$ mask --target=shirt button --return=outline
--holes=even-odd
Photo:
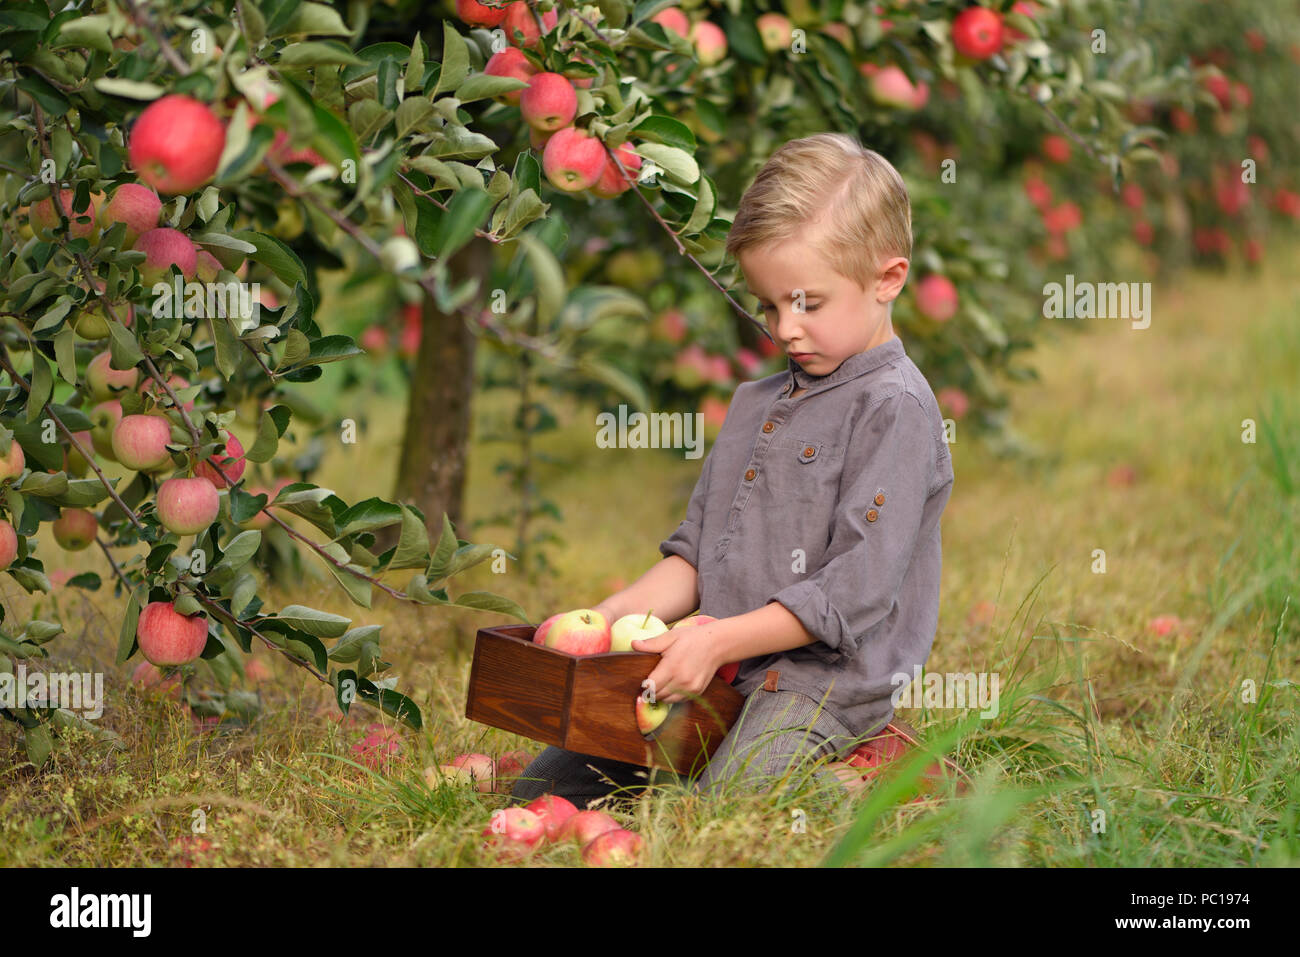
[[[816,451],[812,446],[809,446],[804,449],[803,454],[806,458],[814,455]]]
[[[876,509],[869,509],[866,514],[866,518],[869,522],[873,522],[878,518],[878,513]]]
[[[883,505],[885,500],[883,493],[877,493],[874,499],[874,503],[878,506]]]
[[[762,430],[765,433],[770,433],[775,427],[774,423],[770,421],[764,423]]]
[[[752,481],[756,475],[756,469],[751,468],[746,471],[745,476],[745,481]]]

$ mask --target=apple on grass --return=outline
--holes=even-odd
[[[490,756],[479,753],[465,753],[457,756],[449,763],[425,769],[424,776],[427,784],[431,787],[436,787],[444,781],[459,785],[473,785],[479,792],[486,793],[492,792],[496,773],[495,764]]]
[[[513,750],[500,754],[495,763],[494,789],[496,793],[510,793],[516,780],[522,776],[525,770],[531,763],[533,759],[529,752],[522,750]]]
[[[544,646],[576,655],[587,655],[610,651],[611,638],[609,624],[602,613],[589,609],[578,609],[565,614],[548,629],[545,638]]]
[[[652,608],[643,616],[636,613],[623,616],[613,623],[611,630],[611,643],[610,650],[616,652],[625,652],[634,651],[631,641],[652,638],[667,632],[668,628],[663,621],[652,614]]]
[[[538,815],[525,808],[509,807],[494,812],[489,823],[481,833],[484,849],[495,854],[499,859],[513,861],[523,860],[537,849],[547,838],[546,825]]]
[[[553,841],[558,840],[561,832],[570,818],[578,813],[578,809],[573,803],[558,795],[548,794],[538,798],[526,805],[526,809],[532,812],[542,819],[545,826],[547,839]]]
[[[596,810],[582,810],[571,815],[559,830],[557,839],[563,841],[574,841],[583,847],[605,832],[622,829],[620,824],[611,816],[605,812]]]
[[[628,866],[637,863],[644,849],[644,841],[640,835],[622,828],[603,832],[582,848],[583,861],[590,866],[604,867],[613,866]]]

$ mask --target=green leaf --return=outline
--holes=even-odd
[[[116,664],[120,666],[126,662],[134,652],[136,648],[136,630],[141,607],[136,591],[132,589],[120,630]]]
[[[436,86],[431,96],[436,97],[459,86],[463,82],[469,71],[469,58],[466,43],[453,24],[444,19],[443,24],[444,46],[440,72]]]
[[[408,96],[413,92],[418,91],[422,88],[424,68],[424,47],[421,35],[417,32],[412,42],[410,55],[407,61],[407,66],[404,76],[404,91]]]
[[[408,568],[426,568],[429,556],[429,542],[428,531],[423,521],[409,506],[401,505],[402,521],[401,534],[394,554],[387,566],[388,570]]]
[[[519,234],[518,240],[526,253],[536,283],[537,309],[538,321],[544,325],[549,325],[562,306],[566,295],[566,291],[563,270],[550,247],[529,232]]]
[[[404,100],[397,109],[395,119],[397,134],[399,138],[405,136],[413,129],[419,126],[435,113],[433,105],[428,99],[421,97],[411,97]]]
[[[294,604],[285,607],[275,616],[275,620],[287,623],[297,629],[317,637],[336,638],[344,634],[348,629],[351,620],[341,616],[300,605]]]
[[[438,224],[433,240],[434,254],[440,258],[450,257],[472,239],[492,203],[491,197],[482,189],[463,189],[456,193]]]
[[[489,592],[477,591],[462,594],[451,603],[456,606],[510,615],[525,623],[529,621],[528,616],[520,606],[512,600]]]
[[[251,230],[243,230],[232,234],[236,238],[252,244],[257,251],[250,254],[251,258],[271,269],[280,280],[292,288],[295,283],[300,283],[305,287],[309,286],[306,269],[298,255],[281,241],[271,236]]]
[[[24,729],[24,744],[29,761],[38,768],[45,764],[53,750],[53,741],[48,727],[42,724]]]
[[[347,28],[338,12],[326,4],[311,2],[304,2],[299,5],[286,25],[270,35],[277,36],[294,34],[328,36],[351,36],[351,31]]]
[[[697,149],[697,142],[694,134],[689,127],[675,118],[659,115],[651,115],[642,120],[634,129],[634,133],[643,140],[672,147],[692,153]]]
[[[72,47],[85,47],[110,55],[113,50],[112,40],[108,29],[111,17],[104,15],[89,15],[68,21],[61,26],[57,42],[53,44],[53,48]]]
[[[159,98],[166,92],[164,88],[152,83],[112,77],[101,77],[93,82],[94,88],[100,92],[113,96],[130,99],[145,101],[151,101]]]
[[[651,160],[670,175],[688,185],[695,183],[699,179],[700,171],[696,161],[692,155],[679,148],[653,143],[641,143],[637,145],[637,150],[643,157]]]
[[[607,362],[587,356],[578,358],[578,369],[595,379],[602,382],[619,394],[627,398],[635,407],[643,409],[650,407],[648,395],[642,383],[619,368]]]
[[[390,689],[380,689],[366,678],[359,678],[358,696],[377,706],[386,713],[402,721],[415,730],[422,729],[422,719],[418,708],[410,698]]]
[[[528,82],[512,77],[505,77],[482,73],[475,73],[468,77],[456,90],[454,96],[462,103],[466,103],[498,96],[513,90],[522,90],[529,86]]]
[[[334,661],[343,662],[355,661],[360,657],[361,643],[377,639],[382,628],[380,625],[367,625],[352,629],[339,638],[334,647],[329,652],[329,658]]]
[[[361,59],[346,46],[336,41],[307,41],[290,44],[280,51],[278,65],[284,67],[308,67],[330,65],[364,65],[365,61]]]
[[[31,378],[31,386],[26,407],[26,422],[31,423],[37,421],[44,413],[44,408],[52,393],[53,387],[53,378],[48,361],[40,352],[33,350],[31,354],[33,363]]]

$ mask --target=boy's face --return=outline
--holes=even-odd
[[[837,273],[806,238],[796,238],[774,246],[745,250],[737,256],[749,289],[758,299],[774,341],[809,374],[821,376],[832,372],[847,358],[894,338],[890,316],[890,304],[899,294],[907,276],[908,260],[898,257],[882,260],[865,291],[853,280]]]

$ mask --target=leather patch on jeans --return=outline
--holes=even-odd
[[[775,670],[767,670],[763,689],[768,692],[776,692],[778,688],[779,671]]]

